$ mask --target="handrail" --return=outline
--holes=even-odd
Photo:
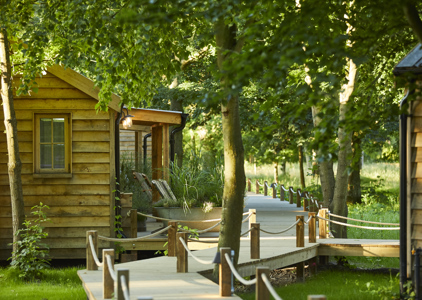
[[[214,260],[209,261],[203,260],[196,257],[191,251],[186,244],[183,238],[181,237],[179,237],[179,239],[182,244],[191,257],[195,259],[197,261],[202,264],[206,264],[206,265],[215,263],[212,261]]]
[[[361,226],[356,225],[340,222],[339,222],[332,220],[320,217],[321,216],[317,216],[317,218],[323,220],[336,224],[348,227],[352,227],[357,228],[375,230],[400,230],[400,227],[379,227]]]
[[[283,186],[285,185],[281,185],[282,189],[286,192],[290,190],[288,189],[287,189]]]
[[[305,224],[308,224],[309,222],[313,217],[312,215],[310,216],[309,217],[307,221],[304,221]]]
[[[146,236],[135,238],[123,238],[125,239],[119,238],[111,238],[103,236],[98,236],[98,238],[105,241],[116,242],[134,242],[147,239],[159,235],[167,230],[173,226],[170,225],[152,234]]]
[[[289,189],[293,194],[297,194],[297,190],[296,193],[292,187],[291,186]]]
[[[220,220],[219,222],[208,228],[201,230],[196,230],[195,232],[199,234],[201,233],[205,233],[211,230],[220,225],[222,221]],[[179,228],[179,230],[183,232],[187,232],[189,233],[192,231],[181,228]]]
[[[142,216],[159,220],[165,221],[182,222],[186,223],[193,222],[200,222],[204,223],[220,221],[221,219],[222,218],[217,219],[203,220],[181,220],[169,219],[158,217],[151,215],[144,214],[139,212],[137,212],[137,214]],[[241,214],[243,215],[248,215],[249,213],[247,212],[245,213]]]
[[[268,234],[278,234],[283,233],[289,230],[299,223],[300,221],[300,219],[298,220],[289,227],[279,232],[270,232],[263,229],[260,229],[260,231],[261,231]]]
[[[99,260],[93,244],[92,236],[90,234],[88,237],[91,250],[91,251],[93,255],[92,255],[97,266],[99,267],[103,266],[103,262],[102,264]]]
[[[240,237],[241,235],[241,237],[246,235],[247,234],[252,231],[252,228],[250,228],[250,229],[243,233],[241,233]]]
[[[263,187],[261,186],[264,186],[264,184],[260,184],[258,180],[256,180],[256,182],[259,186]]]
[[[274,298],[276,300],[282,300],[274,289],[270,281],[264,272],[263,274],[262,272],[261,276],[262,280],[265,284],[268,290]]]
[[[246,280],[240,276],[240,275],[235,268],[231,260],[230,256],[226,253],[225,256],[226,261],[230,268],[232,272],[232,273],[242,284],[247,285],[251,285],[256,284],[257,281],[256,278],[251,280]]]
[[[354,221],[359,222],[373,224],[385,225],[394,226],[400,225],[400,223],[387,223],[371,221],[368,221],[356,219],[351,218],[338,215],[328,212],[329,215],[338,218],[340,218]]]

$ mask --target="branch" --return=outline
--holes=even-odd
[[[403,7],[404,13],[410,26],[414,32],[418,39],[421,44],[422,42],[422,21],[419,16],[418,12],[414,4],[408,3],[404,4],[403,3]]]

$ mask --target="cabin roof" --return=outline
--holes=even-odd
[[[405,73],[420,74],[422,74],[422,46],[420,43],[414,47],[412,51],[405,56],[393,69],[393,73],[395,76],[399,76]]]
[[[153,126],[151,125],[162,123],[160,124],[176,125],[180,125],[182,121],[181,114],[182,116],[182,112],[174,111],[167,111],[151,109],[132,108],[129,112],[129,114],[134,116],[132,120],[134,125]]]
[[[60,65],[56,64],[50,67],[47,67],[47,71],[59,78],[72,85],[93,98],[99,101],[99,96],[100,88],[96,87],[93,81],[79,73],[69,68],[65,68]],[[120,104],[121,98],[113,93],[111,96],[111,100],[108,104],[109,107],[116,111],[120,111]]]

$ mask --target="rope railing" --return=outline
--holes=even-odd
[[[301,220],[297,220],[297,221],[287,228],[279,232],[270,232],[263,229],[260,229],[260,231],[261,231],[268,234],[280,234],[285,232],[289,230],[299,223],[300,221]]]
[[[105,256],[108,267],[109,272],[110,276],[113,280],[113,281],[117,281],[117,276],[114,269],[111,259],[110,255],[107,255]]]
[[[250,219],[254,213],[253,212],[249,212],[247,217],[241,222],[244,223]],[[245,215],[244,213],[243,215]]]
[[[247,231],[243,233],[242,232],[240,236],[242,237],[246,235],[253,230],[252,229],[252,228],[248,230]]]
[[[312,215],[310,216],[309,217],[307,221],[304,221],[305,224],[308,224],[309,222],[313,217]]]
[[[256,284],[257,281],[256,278],[251,280],[246,280],[239,274],[234,266],[230,257],[226,252],[225,257],[226,261],[229,266],[232,273],[235,276],[238,281],[245,285],[251,285]]]
[[[210,227],[206,229],[200,230],[196,230],[195,232],[199,234],[208,232],[209,231],[220,225],[222,221],[219,221],[219,222]],[[190,233],[192,231],[184,229],[183,228],[179,228],[180,231],[186,232]]]
[[[329,219],[324,218],[320,216],[317,216],[318,219],[325,220],[325,221],[340,225],[348,227],[358,228],[362,229],[377,230],[400,230],[400,227],[378,227],[362,226],[345,223],[336,221]]]
[[[180,242],[181,242],[185,249],[191,257],[195,259],[199,263],[207,265],[215,263],[212,261],[214,260],[209,261],[203,260],[194,255],[190,250],[186,244],[183,238],[179,237]]]
[[[264,272],[263,274],[262,272],[261,276],[262,280],[265,284],[268,290],[274,298],[276,300],[282,300],[275,290],[274,289],[270,281]]]
[[[200,222],[205,223],[212,222],[216,222],[221,220],[221,218],[217,219],[203,220],[182,220],[168,219],[155,216],[141,213],[139,212],[137,212],[137,214],[148,218],[152,218],[158,220],[166,221],[179,222],[189,223],[190,222]],[[249,213],[247,212],[245,213],[241,214],[243,215],[248,215]]]
[[[289,189],[293,194],[297,194],[297,190],[296,193],[292,187],[291,186]]]
[[[264,184],[260,184],[258,180],[256,180],[256,184],[257,184],[262,187],[264,186]]]
[[[90,248],[92,253],[92,256],[97,266],[99,267],[103,266],[103,263],[100,262],[97,255],[93,242],[92,236],[90,235],[88,236]]]
[[[345,219],[358,222],[373,224],[385,225],[390,226],[398,226],[401,224],[399,223],[387,223],[371,221],[367,221],[363,220],[355,219],[348,217],[346,217],[338,215],[328,212],[328,215],[338,218]]]
[[[129,290],[128,287],[125,276],[121,275],[123,276],[120,276],[121,283],[122,287],[123,297],[124,295],[124,300],[130,300]]]
[[[288,190],[290,189],[287,189],[283,186],[285,185],[281,185],[282,189],[286,192],[290,191]]]
[[[125,239],[119,238],[112,238],[103,236],[99,236],[97,237],[101,240],[113,242],[136,242],[142,240],[143,240],[154,237],[161,234],[165,232],[170,228],[173,227],[170,225],[152,234],[146,236],[135,238],[123,238]]]

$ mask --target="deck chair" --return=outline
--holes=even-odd
[[[159,193],[162,198],[162,199],[167,200],[172,200],[177,201],[172,192],[172,196],[167,190],[167,189],[160,180],[152,180],[152,184],[156,187]]]
[[[133,171],[134,178],[140,183],[144,193],[147,195],[148,199],[152,200],[152,186],[148,178],[145,174],[136,172],[137,171]]]
[[[177,199],[171,189],[169,185],[166,180],[161,179],[159,180],[167,191],[168,194],[172,200],[177,201]]]

